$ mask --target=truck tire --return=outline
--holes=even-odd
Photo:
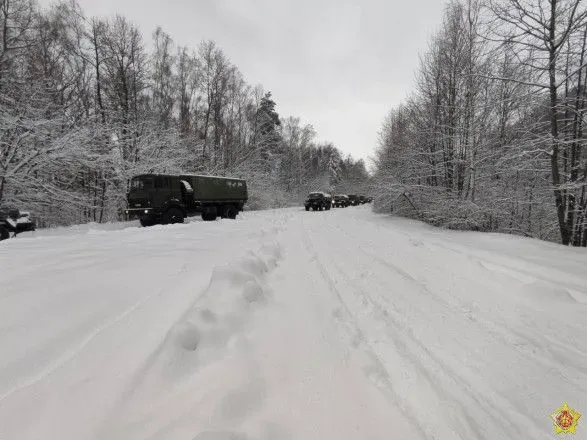
[[[309,211],[310,208],[307,206],[305,207],[305,211]]]
[[[184,221],[184,215],[182,211],[178,208],[176,207],[170,207],[165,213],[163,217],[163,223],[166,224],[172,224],[183,223]]]
[[[145,227],[149,227],[154,225],[156,223],[151,219],[145,218],[141,218],[140,221],[141,226]]]
[[[236,207],[232,205],[228,205],[223,208],[223,218],[233,219],[237,219],[236,218],[238,211]]]
[[[9,232],[4,226],[0,226],[0,241],[8,239],[10,236]]]
[[[210,206],[212,207],[207,207],[203,208],[202,213],[202,219],[205,221],[215,221],[217,217],[217,208],[214,206]]]
[[[327,205],[326,208],[326,210],[330,210],[331,209],[331,205]]]

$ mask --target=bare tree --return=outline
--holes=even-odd
[[[561,122],[566,116],[561,104],[561,90],[568,86],[569,78],[581,74],[585,67],[582,52],[579,65],[570,66],[568,56],[566,69],[563,65],[570,40],[587,26],[587,12],[583,0],[490,0],[489,5],[498,25],[493,38],[506,41],[523,65],[530,67],[535,75],[529,84],[548,93],[549,104],[548,108],[550,145],[547,153],[550,157],[550,170],[561,240],[563,244],[580,244],[581,239],[577,237],[576,194],[569,191],[569,185],[573,186],[577,183],[579,150],[578,143],[574,143],[573,151],[569,154],[569,145],[565,143],[561,131]],[[569,166],[576,171],[569,173],[564,171],[570,156],[573,161]],[[507,81],[517,81],[513,78],[503,78]]]

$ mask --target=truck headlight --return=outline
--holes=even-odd
[[[147,214],[148,214],[149,211],[148,210],[144,210],[144,213]]]

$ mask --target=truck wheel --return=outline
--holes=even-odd
[[[183,223],[184,221],[184,217],[183,213],[179,208],[173,207],[167,210],[164,215],[163,219],[163,223],[166,224],[170,224]]]
[[[0,226],[0,241],[8,239],[10,237],[9,232],[4,226]]]
[[[330,210],[331,208],[330,204],[329,206],[328,204],[325,208],[327,209],[325,210]]]
[[[142,218],[141,217],[140,222],[141,226],[145,227],[149,227],[154,225],[155,223],[152,219]]]
[[[202,219],[205,221],[215,221],[217,217],[217,211],[216,207],[207,207],[209,208],[204,208],[202,212]]]
[[[309,211],[310,208],[307,206],[305,207],[305,211]]]
[[[229,206],[224,207],[223,218],[234,219],[236,219],[236,217],[238,213],[238,211],[236,207],[231,205],[227,205]]]

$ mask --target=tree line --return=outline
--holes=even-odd
[[[318,143],[313,127],[294,117],[280,118],[272,94],[261,87],[248,84],[239,70],[213,41],[204,41],[193,48],[180,46],[160,27],[151,34],[152,49],[147,50],[144,36],[128,18],[119,15],[109,18],[87,17],[76,1],[64,1],[44,10],[33,0],[0,0],[0,206],[16,206],[34,211],[43,226],[63,225],[92,221],[101,222],[120,219],[130,178],[139,173],[156,172],[167,173],[184,172],[225,175],[248,179],[250,192],[249,209],[259,209],[299,203],[305,194],[314,189],[349,191],[364,184],[368,176],[364,162],[346,157],[331,143]]]
[[[585,128],[587,93],[587,9],[584,0],[452,0],[447,5],[439,29],[431,39],[427,50],[421,55],[414,90],[410,97],[391,111],[383,123],[376,158],[375,189],[377,193],[376,206],[381,210],[396,209],[434,224],[454,228],[517,233],[548,240],[560,240],[564,245],[587,246],[587,158]]]

